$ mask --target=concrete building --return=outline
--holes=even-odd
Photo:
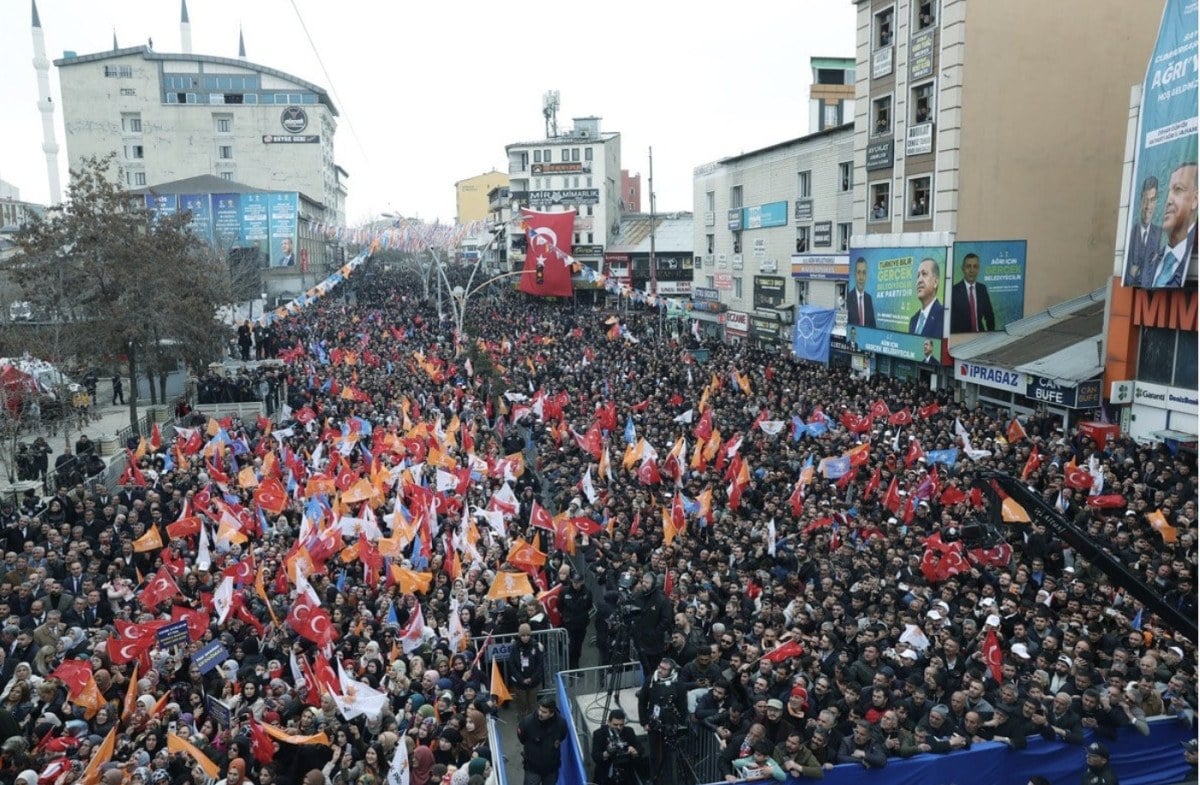
[[[68,51],[54,63],[59,71],[68,160],[73,168],[85,157],[116,153],[125,186],[134,189],[208,174],[266,191],[302,192],[322,206],[324,224],[344,225],[347,173],[334,161],[338,111],[325,89],[291,75],[241,59],[194,54],[166,54],[141,46],[83,55]]]
[[[809,109],[809,128],[815,132],[853,122],[856,91],[855,81],[856,65],[854,58],[815,57],[810,60],[811,78]]]
[[[548,135],[544,139],[507,144],[505,148],[508,161],[510,211],[513,222],[507,229],[508,258],[514,269],[519,269],[525,259],[526,238],[518,224],[521,207],[544,211],[576,210],[573,238],[573,256],[599,273],[606,246],[619,230],[621,167],[620,132],[602,132],[600,117],[574,117],[572,130],[556,134],[556,124],[548,124]],[[576,289],[584,288],[583,281],[575,276]]]
[[[697,167],[694,171],[694,234],[693,317],[703,335],[739,340],[751,337],[766,344],[788,346],[797,305],[811,304],[837,308],[839,312],[835,333],[836,361],[849,363],[845,342],[847,258],[853,217],[852,195],[848,181],[854,150],[853,126],[846,124]]]
[[[455,182],[456,200],[456,221],[460,226],[487,219],[489,212],[488,194],[495,188],[509,186],[509,175],[494,170]]]
[[[1127,114],[1127,87],[1141,78],[1157,27],[1159,9],[1113,0],[1088,0],[985,2],[978,0],[857,0],[857,79],[855,108],[854,209],[854,254],[874,258],[897,262],[910,250],[937,256],[940,279],[936,297],[951,318],[956,308],[952,291],[969,243],[1008,243],[995,259],[1009,274],[1006,317],[953,328],[948,317],[933,340],[943,363],[921,363],[920,346],[891,349],[895,341],[875,341],[874,371],[902,375],[922,372],[945,381],[956,345],[972,339],[971,331],[1003,330],[1005,324],[1092,292],[1109,278]],[[881,332],[929,335],[921,308],[920,332],[907,325],[913,302],[895,299],[906,312]],[[1101,365],[1078,369],[1090,379]],[[983,281],[991,260],[984,258]]]
[[[621,169],[621,203],[622,210],[628,213],[641,213],[641,174],[631,174],[627,169]]]

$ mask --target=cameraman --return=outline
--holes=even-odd
[[[607,727],[598,728],[594,733],[591,746],[594,769],[594,780],[597,785],[631,785],[635,782],[634,768],[643,755],[643,751],[635,733],[626,723],[626,713],[619,708],[610,712]]]
[[[655,780],[669,783],[675,772],[674,743],[680,734],[686,731],[687,695],[685,685],[680,681],[677,664],[669,658],[663,658],[647,684],[640,692],[638,698],[639,717],[642,725],[648,730],[650,763]]]
[[[647,678],[654,672],[665,650],[667,631],[673,626],[673,613],[669,602],[662,591],[658,589],[656,576],[651,572],[646,572],[637,585],[630,602],[633,607],[632,639],[637,648],[638,655]]]

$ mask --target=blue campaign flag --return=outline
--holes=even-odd
[[[802,306],[798,311],[793,329],[793,337],[792,346],[794,355],[802,359],[828,364],[830,349],[830,339],[836,318],[836,309],[813,306]]]
[[[385,620],[385,625],[387,626],[400,627],[395,605],[394,603],[390,605],[388,613]]]
[[[797,416],[793,415],[792,419],[793,431],[792,437],[793,441],[798,441],[808,430],[808,425],[801,419]]]
[[[839,456],[837,457],[826,458],[823,462],[824,466],[824,474],[827,479],[837,479],[842,477],[848,473],[851,468],[849,456]]]
[[[347,576],[345,569],[339,571],[336,583],[336,588],[339,593],[344,591],[346,586]]]
[[[627,415],[627,418],[624,431],[624,440],[629,445],[635,444],[637,440],[636,435],[636,430],[634,422],[632,419],[631,415]]]
[[[164,474],[171,472],[175,469],[175,463],[169,451],[162,453],[164,462],[163,469]]]
[[[1132,629],[1136,631],[1141,631],[1143,624],[1143,609],[1139,608],[1131,622]]]
[[[698,515],[700,511],[700,503],[694,499],[691,499],[681,494],[681,498],[685,514],[692,515]]]
[[[927,464],[931,465],[937,463],[942,463],[949,467],[953,467],[957,461],[959,450],[955,448],[940,450],[930,450],[926,452],[926,456]]]
[[[813,422],[807,424],[807,430],[808,434],[814,437],[818,437],[823,435],[828,432],[829,428],[825,419]]]

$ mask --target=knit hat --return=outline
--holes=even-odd
[[[468,775],[471,776],[478,775],[483,776],[488,762],[484,759],[479,757],[472,759],[468,765]]]

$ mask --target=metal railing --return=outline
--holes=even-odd
[[[680,753],[690,763],[699,783],[714,783],[723,781],[724,775],[721,770],[719,757],[721,750],[718,736],[706,727],[691,725],[677,742]]]
[[[493,716],[489,716],[487,720],[487,731],[488,745],[491,752],[491,758],[492,768],[495,775],[495,785],[508,785],[508,778],[506,764],[505,753],[499,726],[499,720]]]
[[[560,708],[567,719],[579,768],[578,776],[582,782],[592,782],[595,778],[588,778],[585,773],[591,764],[591,724],[602,726],[607,718],[603,716],[605,709],[617,708],[615,704],[610,707],[605,705],[609,688],[617,692],[624,689],[640,687],[644,681],[641,663],[629,662],[620,665],[562,671],[557,675]],[[631,718],[637,714],[633,711],[628,713]]]
[[[539,695],[551,693],[555,690],[554,675],[569,668],[569,647],[567,630],[560,628],[532,632],[532,640],[540,645],[544,654],[543,678],[539,688]],[[487,642],[487,649],[484,653],[483,662],[489,669],[493,660],[499,661],[503,665],[507,660],[517,641],[516,633],[486,637],[471,638],[471,645],[476,651]]]

